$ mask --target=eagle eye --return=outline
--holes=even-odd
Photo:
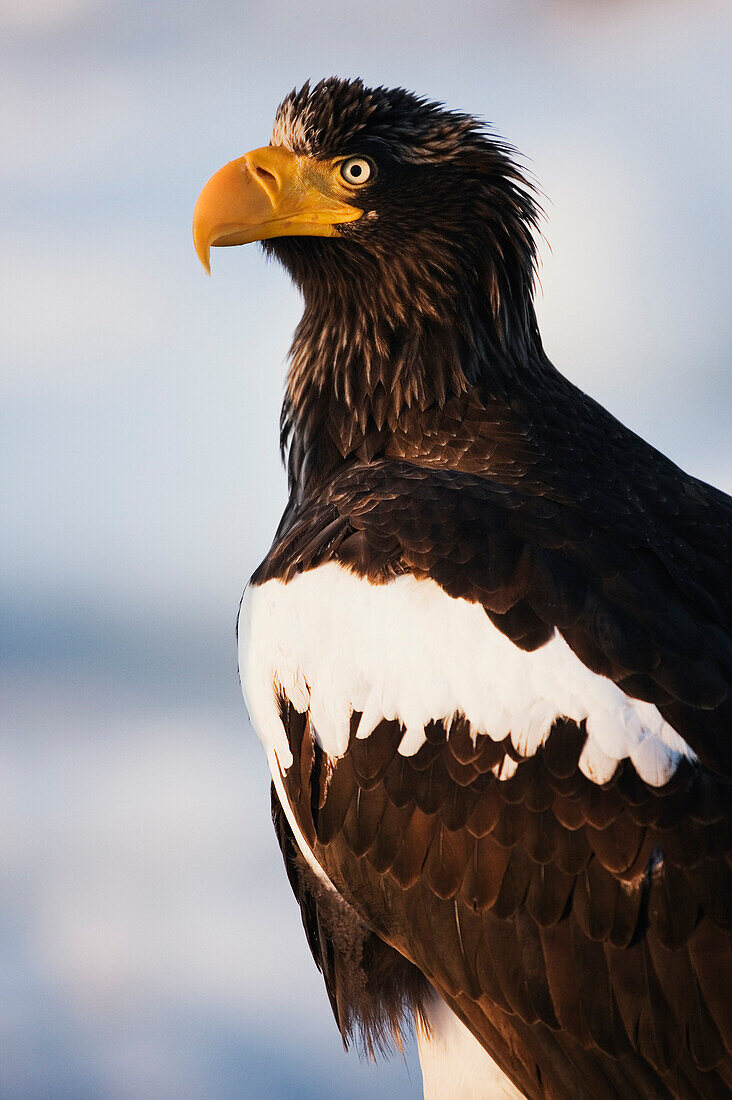
[[[364,157],[352,157],[342,162],[340,169],[341,175],[345,182],[351,185],[361,185],[367,182],[371,178],[375,171],[375,167],[371,161]]]

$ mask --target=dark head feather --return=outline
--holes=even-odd
[[[360,150],[362,141],[366,140],[373,149],[381,148],[405,162],[420,163],[436,163],[452,157],[460,149],[470,147],[481,148],[484,144],[484,126],[472,116],[447,109],[440,104],[418,96],[402,88],[366,88],[361,80],[342,80],[331,76],[311,88],[308,81],[300,90],[294,89],[278,107],[272,134],[272,144],[283,144],[294,153],[326,157]]]
[[[426,408],[491,377],[499,386],[508,374],[525,369],[543,357],[532,302],[536,258],[535,235],[540,212],[533,190],[510,147],[492,135],[481,121],[400,89],[368,88],[360,81],[331,78],[290,93],[277,111],[271,142],[320,159],[357,154],[369,156],[376,165],[375,177],[349,201],[365,210],[363,218],[341,227],[339,238],[283,237],[264,242],[264,249],[283,263],[304,295],[306,308],[293,343],[291,368],[283,416],[283,446],[293,439],[297,454],[290,453],[291,479],[301,479],[304,455],[324,425],[342,459],[351,451],[370,426],[382,432],[409,406]]]

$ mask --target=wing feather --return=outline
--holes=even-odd
[[[473,473],[378,461],[341,472],[320,496],[294,511],[254,583],[290,579],[327,561],[338,561],[375,586],[407,573],[435,581],[450,596],[482,604],[492,623],[520,648],[531,652],[559,631],[590,671],[614,680],[628,696],[653,704],[700,758],[680,761],[668,780],[652,788],[628,757],[599,785],[581,772],[590,723],[560,717],[537,738],[494,738],[473,730],[461,714],[434,714],[413,757],[398,751],[406,729],[372,699],[368,716],[354,709],[345,754],[328,758],[310,718],[282,696],[279,710],[294,760],[283,776],[284,789],[304,838],[366,937],[361,958],[377,957],[380,945],[427,978],[531,1099],[642,1096],[728,1096],[732,1083],[731,954],[732,873],[730,869],[729,806],[731,633],[726,600],[716,597],[717,559],[702,548],[700,532],[713,530],[715,497],[705,493],[691,503],[704,524],[680,523],[689,545],[668,540],[658,515],[640,530],[634,505],[615,500],[606,516],[596,506],[591,488],[582,508],[577,500],[547,499]],[[359,1022],[379,1043],[384,1021],[345,977],[354,967],[315,884],[307,883],[281,821],[280,838],[309,939],[344,1036]],[[394,1002],[419,1006],[418,994]]]

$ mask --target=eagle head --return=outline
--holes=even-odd
[[[291,91],[278,108],[269,145],[231,162],[213,176],[200,195],[194,217],[194,237],[199,257],[208,269],[210,247],[262,240],[266,251],[282,262],[307,299],[341,302],[350,313],[375,314],[385,323],[402,324],[420,317],[452,321],[461,313],[480,314],[486,303],[498,321],[502,309],[520,306],[531,297],[535,258],[534,232],[540,212],[535,197],[509,146],[495,138],[476,117],[453,111],[401,88],[366,87],[362,81],[332,78]]]

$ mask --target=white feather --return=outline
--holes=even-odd
[[[440,997],[436,994],[427,1011],[429,1033],[417,1022],[416,1031],[423,1081],[424,1100],[500,1100],[523,1100],[523,1094],[514,1086],[468,1029]]]
[[[278,798],[292,830],[297,844],[301,852],[311,869],[323,884],[335,892],[335,888],[316,858],[297,822],[285,790],[281,770],[274,750],[270,747],[267,751],[267,757],[271,773]]]
[[[291,151],[299,148],[307,141],[308,133],[307,121],[300,115],[296,113],[290,101],[278,114],[275,120],[271,136],[270,143],[276,146],[281,145]]]
[[[588,670],[558,634],[533,653],[520,650],[492,624],[481,605],[449,597],[435,582],[406,575],[376,586],[334,563],[326,563],[285,583],[275,579],[246,591],[240,618],[240,665],[245,695],[253,725],[265,745],[273,749],[282,768],[288,768],[293,760],[278,712],[278,690],[301,712],[309,708],[317,742],[328,755],[338,758],[347,750],[352,712],[363,713],[357,736],[367,737],[382,718],[400,721],[406,728],[398,750],[405,756],[415,754],[424,742],[427,722],[463,714],[473,731],[501,740],[510,733],[513,745],[522,755],[531,756],[548,736],[556,717],[587,723],[588,739],[579,762],[582,772],[597,783],[607,782],[622,759],[630,757],[643,781],[658,787],[668,780],[682,757],[695,759],[689,747],[651,704],[630,698],[613,682]],[[502,768],[500,778],[508,778],[511,768]]]

